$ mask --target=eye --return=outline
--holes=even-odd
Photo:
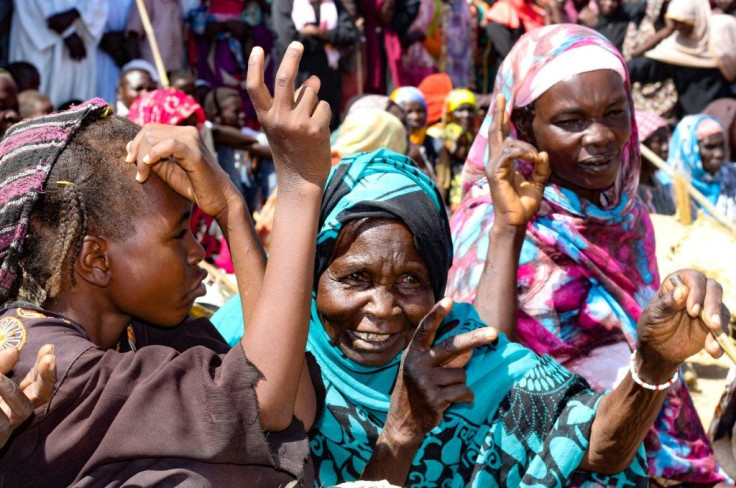
[[[554,124],[561,128],[568,130],[578,130],[582,129],[585,123],[584,119],[575,117],[576,118],[567,118],[556,121]]]
[[[189,230],[188,228],[184,228],[186,229],[182,229],[175,237],[175,239],[179,240],[184,239]]]
[[[344,276],[341,281],[348,284],[358,284],[365,283],[369,281],[368,275],[366,273],[359,271],[355,272],[352,272]]]

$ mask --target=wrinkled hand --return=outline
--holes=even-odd
[[[71,33],[68,37],[64,38],[65,45],[69,51],[69,54],[72,59],[76,61],[80,61],[84,59],[87,54],[85,46],[83,41],[80,36],[76,33]]]
[[[667,277],[656,295],[642,313],[638,322],[638,343],[637,347],[642,363],[642,367],[658,377],[656,381],[662,383],[659,378],[670,376],[684,360],[701,350],[704,346],[712,356],[719,357],[723,352],[713,337],[709,334],[709,330],[717,330],[727,327],[730,319],[730,313],[722,302],[722,289],[720,284],[695,270],[682,270],[675,273],[680,276],[684,285],[675,286]]]
[[[45,345],[39,350],[35,365],[19,385],[3,375],[10,371],[17,361],[18,357],[18,349],[7,350],[0,353],[0,448],[2,448],[15,427],[24,422],[32,413],[35,408],[43,405],[49,401],[52,395],[56,379],[56,370],[54,350],[53,345]]]
[[[473,348],[495,341],[499,334],[492,326],[467,332],[447,339],[433,346],[436,333],[442,321],[452,309],[453,303],[451,299],[445,298],[436,304],[418,326],[411,341],[403,354],[399,371],[390,402],[390,408],[385,427],[403,439],[422,439],[432,429],[438,425],[446,409],[454,403],[473,402],[474,394],[466,384],[466,374],[463,368],[472,355]]]
[[[494,207],[495,225],[503,224],[518,227],[524,227],[537,212],[541,203],[546,182],[550,174],[549,160],[546,152],[540,152],[532,145],[524,141],[510,138],[509,119],[505,109],[506,103],[505,96],[498,94],[492,121],[488,134],[489,162],[485,170],[489,184]],[[534,169],[529,181],[516,169],[513,161],[518,158],[527,160],[534,163]]]
[[[320,80],[312,75],[295,94],[294,84],[303,50],[302,44],[294,41],[287,49],[276,76],[273,99],[263,81],[264,51],[259,47],[254,47],[250,55],[246,86],[260,122],[270,144],[280,188],[284,189],[303,182],[318,185],[321,191],[329,173],[331,162],[329,125],[331,116],[330,106],[324,101],[319,101],[317,94],[320,88]]]
[[[185,127],[157,124],[147,124],[128,145],[127,162],[135,163],[137,167],[137,180],[142,183],[147,180],[152,171],[175,191],[199,206],[206,214],[217,217],[226,209],[229,203],[242,198],[224,171],[204,144],[197,129],[193,127]]]
[[[60,34],[70,27],[80,16],[79,12],[75,9],[71,9],[66,11],[58,13],[46,19],[48,28]]]

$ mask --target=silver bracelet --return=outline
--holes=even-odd
[[[629,368],[630,373],[635,383],[644,388],[649,390],[658,391],[664,390],[668,388],[674,384],[677,380],[679,375],[679,369],[675,371],[674,375],[668,382],[658,385],[654,385],[644,382],[638,375],[636,371],[635,364],[636,350],[633,351],[631,356]]]

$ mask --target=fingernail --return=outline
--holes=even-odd
[[[257,56],[255,55],[259,53],[263,50],[258,46],[254,46],[251,51],[250,58]]]
[[[292,41],[290,45],[289,46],[290,49],[297,49],[301,50],[303,47],[303,46],[300,42],[296,41]]]
[[[681,286],[677,286],[674,291],[674,298],[678,301],[679,301],[685,297],[686,293],[686,288]]]
[[[142,158],[142,162],[146,164],[148,164],[150,160],[150,156],[147,154]]]
[[[692,309],[693,315],[697,316],[700,312],[700,305],[696,303],[696,304],[693,305]]]
[[[713,314],[711,317],[711,323],[720,327],[721,325],[721,319],[720,314]]]
[[[136,174],[135,178],[137,182],[141,182],[141,177],[139,172],[136,172]]]

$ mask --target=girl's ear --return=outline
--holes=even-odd
[[[74,270],[75,274],[78,278],[98,287],[103,288],[108,286],[112,278],[112,274],[110,269],[108,251],[108,242],[103,238],[96,236],[90,236],[85,236],[78,256],[74,265]]]

